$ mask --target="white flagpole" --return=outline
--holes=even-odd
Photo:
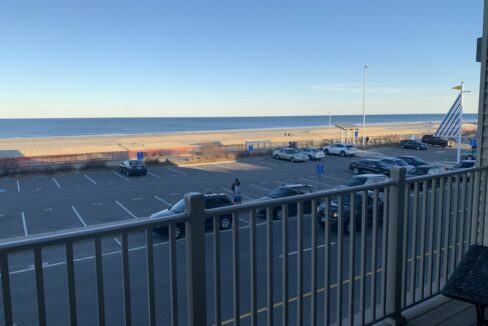
[[[460,93],[461,91],[460,98],[461,105],[460,112],[459,125],[457,143],[457,161],[459,164],[461,155],[460,156],[461,150],[461,141],[462,127],[463,107],[463,98],[464,88],[464,84],[465,83],[461,82],[461,88]]]

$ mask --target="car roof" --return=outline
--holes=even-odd
[[[284,184],[278,187],[285,188],[292,188],[307,187],[311,187],[310,185],[302,184]]]
[[[382,174],[362,174],[360,175],[353,176],[353,178],[357,178],[364,177],[368,178],[379,177],[388,177]]]

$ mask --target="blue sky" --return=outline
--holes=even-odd
[[[476,40],[482,33],[482,0],[472,0],[463,2],[451,0],[438,1],[344,0],[271,1],[261,0],[231,1],[91,1],[37,1],[5,0],[0,3],[0,118],[49,117],[186,116],[229,116],[355,114],[362,113],[363,64],[368,63],[366,112],[373,114],[404,113],[442,113],[447,111],[456,95],[451,88],[463,80],[472,93],[465,96],[465,112],[477,112],[480,66],[475,62]]]

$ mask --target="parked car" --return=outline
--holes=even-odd
[[[358,175],[354,176],[346,182],[340,185],[335,187],[335,189],[340,189],[357,186],[368,185],[384,182],[387,182],[389,179],[389,177],[385,175],[381,174],[361,174],[363,175]]]
[[[460,162],[453,166],[450,170],[458,170],[470,168],[474,167],[476,162],[475,160],[461,160]]]
[[[303,148],[305,149],[301,149],[301,152],[306,155],[307,155],[310,160],[320,160],[323,158],[325,158],[325,155],[323,151],[319,148]]]
[[[400,147],[403,149],[410,149],[423,150],[427,150],[428,146],[427,144],[421,142],[416,140],[407,139],[405,140],[400,141]]]
[[[408,164],[409,165],[415,167],[421,165],[428,165],[430,164],[426,161],[422,159],[415,156],[397,156],[397,158],[402,160]]]
[[[147,168],[143,160],[126,160],[119,165],[119,172],[127,175],[128,176],[140,174],[138,175],[146,175],[147,173]]]
[[[300,152],[298,149],[294,148],[281,148],[283,149],[274,150],[272,154],[274,158],[279,159],[283,159],[291,161],[291,162],[308,161],[308,156]]]
[[[301,184],[289,184],[277,187],[266,195],[256,200],[259,201],[269,200],[273,199],[282,198],[306,194],[309,194],[313,192],[313,187],[309,185]],[[281,205],[272,208],[272,219],[281,219],[282,215],[282,209]],[[297,214],[297,203],[288,205],[289,216],[293,216]],[[311,213],[311,201],[306,201],[304,204],[304,213],[309,214]],[[259,209],[257,212],[258,217],[265,219],[267,218],[267,214],[265,209]]]
[[[416,167],[407,173],[407,177],[413,177],[429,175],[436,174],[444,172],[444,170],[442,167],[435,165],[422,165]]]
[[[393,157],[387,157],[385,158],[381,158],[380,160],[383,164],[389,168],[394,167],[403,167],[407,169],[407,173],[415,167],[413,166],[412,166],[407,163],[401,159]]]
[[[228,195],[221,193],[204,193],[205,208],[208,209],[234,205],[233,200]],[[185,199],[183,198],[175,204],[169,209],[162,210],[151,215],[150,218],[156,218],[169,216],[184,213],[186,209]],[[230,229],[232,225],[232,217],[230,213],[229,215],[222,215],[220,218],[220,229],[225,230]],[[185,224],[184,222],[175,224],[175,238],[180,238],[184,236],[185,232]],[[206,229],[213,228],[213,217],[206,218]],[[154,231],[158,233],[162,233],[166,231],[168,227],[164,226],[162,227],[154,228]]]
[[[476,160],[477,147],[472,147],[472,149],[468,151],[464,151],[461,155],[461,159],[464,160]]]
[[[448,146],[450,147],[452,146],[452,142],[451,141],[438,136],[430,135],[424,135],[421,140],[422,142],[430,146],[439,146],[444,147]]]
[[[353,173],[357,175],[366,173],[383,174],[389,176],[390,174],[390,167],[383,164],[380,160],[376,159],[361,159],[363,160],[352,161],[349,166],[349,168]]]
[[[342,156],[343,157],[348,156],[352,156],[357,154],[357,149],[352,145],[350,144],[337,143],[326,146],[323,149],[325,155],[329,155],[333,154]]]
[[[354,225],[356,229],[361,227],[362,221],[362,200],[363,192],[356,192],[352,194],[345,194],[343,197],[342,219],[343,225],[343,233],[347,235],[352,231],[350,218],[351,216],[351,210],[354,209],[353,214],[355,218]],[[317,209],[318,213],[317,215],[318,223],[321,227],[325,227],[325,223],[327,218],[329,219],[332,226],[337,226],[339,218],[339,202],[337,197],[330,201],[330,208],[327,210],[327,204],[325,203],[320,204]],[[367,194],[368,198],[367,197],[366,219],[368,224],[373,221],[374,205],[374,192],[368,190]],[[381,222],[383,217],[383,201],[378,195],[377,204],[377,212],[378,222]],[[355,207],[351,209],[351,195],[355,195]],[[328,216],[325,215],[328,210]]]

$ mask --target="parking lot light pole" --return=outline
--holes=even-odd
[[[329,122],[328,135],[329,143],[331,143],[331,112],[328,112],[329,116]]]
[[[368,67],[367,63],[366,65],[365,63],[364,68],[363,89],[363,128],[362,145],[365,146],[366,142],[366,122],[365,107],[366,89],[366,71]]]

